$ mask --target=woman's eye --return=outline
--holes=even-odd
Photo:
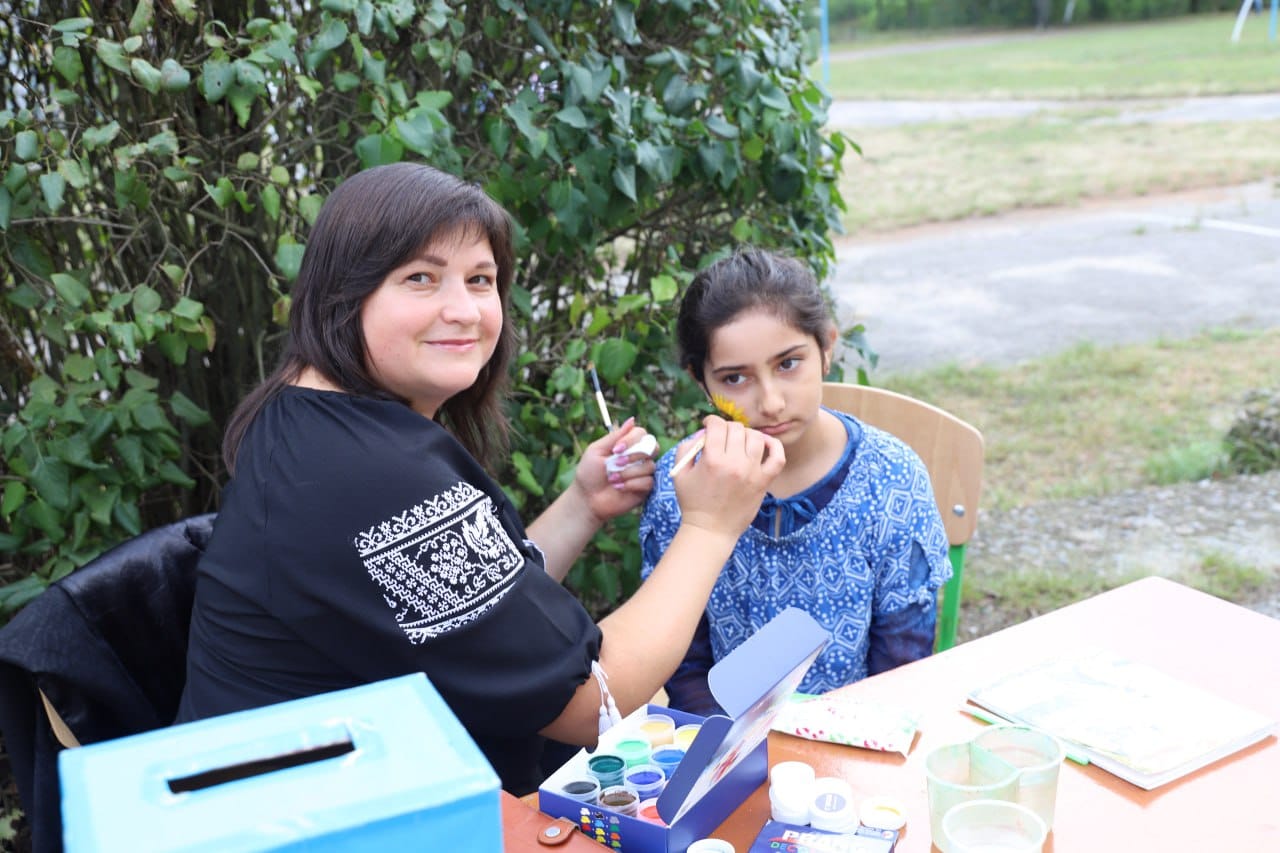
[[[408,280],[417,284],[430,284],[432,281],[432,275],[427,272],[418,272],[408,275]]]
[[[482,288],[491,288],[495,286],[494,280],[490,275],[479,274],[472,277],[469,281],[473,287]]]
[[[783,371],[790,371],[795,369],[801,364],[801,359],[794,357],[789,357],[782,360],[779,364],[779,368]]]

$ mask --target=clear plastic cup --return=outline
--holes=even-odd
[[[1034,810],[1051,830],[1053,824],[1060,767],[1065,756],[1064,747],[1058,739],[1040,730],[1020,725],[997,725],[986,729],[973,738],[972,742],[996,755],[1019,769],[1017,802]]]
[[[1032,810],[1020,804],[1002,800],[977,799],[960,803],[947,810],[942,821],[942,843],[938,844],[945,853],[1041,853],[1049,830],[1044,821]]]
[[[947,853],[943,837],[942,820],[947,811],[958,804],[972,800],[987,799],[1014,801],[1017,793],[1018,769],[993,753],[971,742],[941,746],[928,754],[925,761],[931,835],[936,844]]]

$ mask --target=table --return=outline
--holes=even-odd
[[[852,785],[856,801],[879,793],[898,797],[908,809],[908,822],[895,849],[900,853],[936,851],[930,839],[923,758],[936,746],[969,739],[984,725],[957,710],[971,689],[1002,674],[1077,645],[1103,646],[1280,720],[1280,621],[1161,578],[1151,576],[842,689],[850,696],[910,708],[920,714],[919,733],[908,757],[810,741],[775,732],[769,735],[770,763],[797,759],[813,764],[819,776],[840,776]],[[1061,853],[1117,851],[1241,851],[1280,851],[1280,744],[1276,735],[1153,791],[1142,790],[1098,768],[1065,762],[1060,777],[1055,824],[1044,850]],[[770,814],[766,785],[760,788],[714,833],[744,853]]]

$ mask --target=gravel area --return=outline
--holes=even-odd
[[[1269,580],[1232,597],[1240,605],[1280,619],[1280,470],[1262,474],[1132,490],[1095,498],[1044,502],[1007,511],[984,511],[966,554],[966,573],[969,579],[981,572],[1017,572],[1029,569],[1096,573],[1100,578],[1120,582],[1141,575],[1159,574],[1185,582],[1196,574],[1206,556],[1225,564],[1251,567],[1271,575]],[[997,601],[965,599],[960,619],[960,640],[971,639],[1036,615],[1026,608]]]

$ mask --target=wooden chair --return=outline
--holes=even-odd
[[[887,390],[862,385],[828,382],[824,384],[823,403],[830,408],[851,414],[865,423],[893,434],[915,450],[927,468],[950,545],[949,555],[953,570],[952,578],[944,588],[937,629],[935,647],[940,652],[955,644],[962,584],[965,547],[976,529],[982,482],[984,447],[982,434],[971,425],[928,403]]]

